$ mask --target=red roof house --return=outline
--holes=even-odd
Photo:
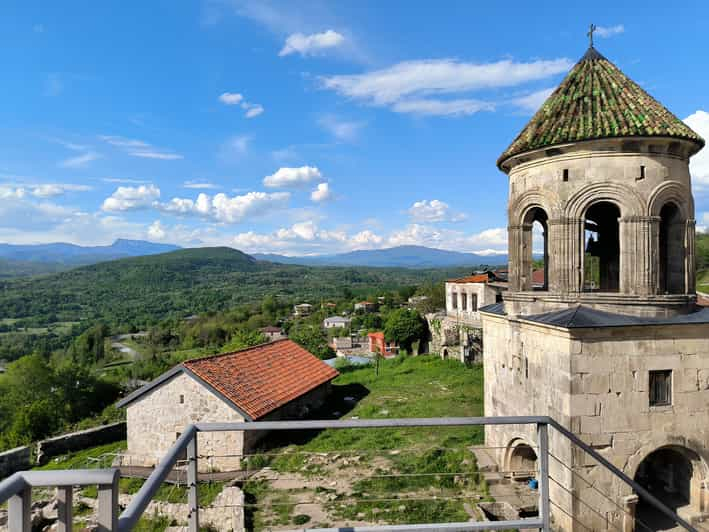
[[[384,332],[374,332],[368,334],[369,348],[370,353],[378,353],[384,357],[389,358],[395,356],[399,350],[399,346],[394,342],[389,342],[385,340]]]
[[[311,413],[323,405],[330,389],[330,382],[340,373],[291,340],[284,339],[237,351],[183,362],[123,399],[117,406],[127,408],[128,455],[131,465],[153,465],[172,445],[185,426],[197,422],[246,422],[258,420],[297,419]],[[238,432],[200,434],[200,454],[210,454],[215,458],[206,464],[211,469],[238,469],[240,465],[239,455],[251,449],[261,434]]]

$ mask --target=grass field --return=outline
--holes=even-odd
[[[469,502],[488,498],[487,486],[478,474],[475,458],[467,448],[483,441],[483,431],[477,427],[468,428],[333,430],[290,436],[291,442],[272,440],[262,453],[249,458],[251,468],[267,467],[244,486],[247,503],[251,506],[246,518],[253,529],[276,528],[291,528],[307,519],[308,526],[348,526],[361,523],[408,523],[466,521],[471,517]],[[424,356],[383,361],[378,377],[373,367],[347,369],[334,381],[333,394],[326,410],[318,415],[322,418],[380,418],[474,416],[482,415],[482,367],[468,368],[457,362]]]

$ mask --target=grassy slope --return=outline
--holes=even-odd
[[[324,504],[331,519],[341,521],[364,520],[371,522],[405,523],[468,520],[462,500],[445,497],[477,494],[481,497],[487,496],[486,485],[478,476],[474,457],[466,448],[483,441],[483,431],[476,427],[472,428],[328,430],[302,436],[298,445],[288,445],[284,442],[251,459],[254,466],[270,465],[282,475],[296,474],[321,479],[323,487],[310,494],[292,490],[275,491],[265,482],[252,481],[245,485],[246,499],[260,506],[278,505],[271,508],[258,507],[248,517],[256,528],[292,523],[293,513],[307,514],[308,507],[296,506],[295,501],[327,494],[332,502]],[[334,381],[333,395],[322,417],[363,418],[433,417],[478,416],[483,414],[482,366],[468,368],[455,361],[445,361],[432,357],[418,357],[383,361],[378,378],[373,367],[348,370]],[[331,480],[346,472],[353,456],[359,456],[354,467],[365,467],[365,472],[358,470],[349,473],[356,478],[348,494],[328,487]],[[366,476],[391,472],[429,475],[406,477],[374,478]],[[436,494],[440,500],[402,501],[403,497],[429,497]],[[357,398],[355,408],[345,397]],[[319,459],[329,455],[326,466]],[[448,475],[430,476],[434,473],[451,473]],[[382,501],[389,498],[399,499],[395,501]],[[461,477],[456,481],[453,472]]]

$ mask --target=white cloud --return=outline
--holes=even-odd
[[[224,92],[218,97],[219,101],[227,105],[235,105],[240,103],[243,99],[243,95],[239,93]]]
[[[212,197],[201,192],[195,200],[188,198],[173,198],[168,202],[155,204],[156,208],[163,212],[179,215],[194,215],[222,223],[238,223],[247,218],[262,216],[276,209],[285,207],[291,195],[287,192],[266,193],[262,192],[248,192],[247,194],[232,196],[222,193],[217,194]]]
[[[333,195],[332,191],[329,186],[329,183],[325,182],[317,185],[316,189],[311,192],[311,200],[315,202],[324,202],[333,199]]]
[[[555,88],[546,88],[512,100],[512,103],[525,111],[533,113],[537,111],[553,92]]]
[[[317,167],[305,166],[295,168],[291,167],[282,167],[273,174],[265,177],[263,181],[264,186],[271,188],[294,187],[298,187],[303,186],[311,182],[322,178],[321,173]]]
[[[166,233],[165,229],[159,220],[154,221],[149,227],[147,231],[148,237],[152,240],[162,240],[166,237]]]
[[[352,240],[353,247],[357,249],[375,248],[380,246],[384,240],[380,235],[378,235],[370,230],[364,230],[353,235]]]
[[[245,114],[246,118],[253,118],[258,116],[264,112],[264,109],[262,105],[245,102],[242,104],[242,108],[246,110]]]
[[[709,188],[709,150],[703,148],[700,152],[692,157],[690,161],[690,170],[694,186],[699,189],[705,188]],[[696,112],[684,119],[685,123],[705,139],[709,139],[709,113],[703,110],[697,110]]]
[[[138,150],[130,153],[130,155],[135,157],[144,158],[163,160],[171,160],[184,159],[183,155],[175,153],[163,152],[156,151],[150,150]]]
[[[173,152],[175,151],[157,148],[146,142],[141,140],[127,138],[119,136],[109,135],[101,135],[99,138],[110,145],[118,148],[125,152],[129,155],[135,157],[162,160],[173,160],[184,159],[183,155]]]
[[[33,196],[43,198],[58,196],[71,191],[80,192],[92,190],[92,187],[87,185],[65,184],[39,184],[31,187],[31,192]]]
[[[598,26],[596,27],[595,34],[602,38],[607,38],[612,37],[616,35],[624,33],[625,30],[624,25],[620,24],[619,25],[609,26],[610,27]]]
[[[342,120],[333,115],[323,115],[318,121],[319,125],[333,136],[339,140],[349,142],[355,141],[361,129],[365,126],[365,122],[351,121]]]
[[[143,185],[136,187],[118,187],[111,196],[105,199],[102,205],[102,210],[110,212],[136,210],[150,207],[160,196],[160,189],[151,184],[149,185]]]
[[[447,203],[436,199],[431,200],[424,200],[415,202],[408,210],[408,213],[413,220],[419,222],[443,222],[448,221],[457,222],[466,219],[465,215],[461,213],[453,213]]]
[[[402,62],[390,67],[361,74],[327,76],[320,78],[323,88],[335,91],[343,96],[377,106],[391,106],[395,111],[432,115],[461,115],[493,109],[494,104],[473,99],[462,99],[442,100],[429,97],[435,94],[450,94],[515,86],[529,82],[543,79],[568,71],[573,64],[570,60],[562,58],[551,60],[538,60],[526,63],[504,60],[488,63],[468,63],[450,59],[418,60]]]
[[[328,30],[324,32],[307,35],[300,33],[295,33],[288,36],[284,45],[278,55],[282,57],[295,53],[299,53],[302,56],[315,55],[319,54],[328,49],[340,46],[344,43],[345,39],[343,35],[333,30]]]
[[[219,157],[223,160],[229,162],[234,162],[239,160],[245,156],[248,153],[251,140],[251,137],[247,135],[237,135],[229,138],[220,146]]]
[[[26,196],[26,192],[25,188],[21,187],[4,186],[0,186],[0,199],[20,199]]]
[[[474,114],[481,111],[495,111],[495,103],[487,102],[471,99],[454,99],[450,100],[430,99],[413,99],[400,101],[393,104],[392,110],[399,113],[408,113],[426,116],[461,116]]]
[[[146,180],[137,179],[125,178],[117,178],[107,177],[100,179],[104,182],[111,183],[135,184],[146,184],[150,182]]]
[[[201,181],[185,181],[182,186],[189,189],[216,189],[220,188],[219,185],[214,184],[209,182]]]
[[[80,155],[68,158],[60,162],[59,165],[60,167],[71,168],[80,168],[85,167],[91,162],[101,157],[101,155],[97,153],[93,152],[87,152]]]

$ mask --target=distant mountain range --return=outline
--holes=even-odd
[[[293,264],[315,266],[356,266],[379,267],[428,268],[436,268],[481,265],[505,265],[507,261],[507,254],[493,255],[483,255],[444,250],[420,246],[400,246],[390,248],[374,250],[360,250],[346,253],[329,255],[293,257],[275,254],[251,254],[255,259],[285,264]]]
[[[92,264],[116,259],[158,254],[182,249],[175,245],[155,243],[138,240],[118,239],[110,245],[104,246],[82,246],[66,243],[57,243],[30,245],[0,244],[0,277],[6,277],[54,272],[79,266]]]

